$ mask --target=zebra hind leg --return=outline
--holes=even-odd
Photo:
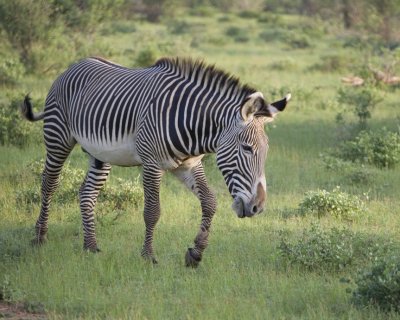
[[[209,188],[206,179],[202,164],[200,161],[192,167],[185,167],[184,165],[172,172],[187,186],[187,188],[195,194],[200,201],[202,210],[202,219],[198,233],[195,238],[194,243],[194,247],[187,250],[185,257],[186,266],[195,268],[199,265],[204,251],[208,245],[209,230],[211,226],[212,219],[216,210],[216,200],[215,196]]]
[[[100,161],[91,157],[89,169],[79,191],[80,207],[82,218],[84,234],[84,249],[92,252],[96,252],[100,251],[97,245],[96,237],[95,233],[94,208],[97,201],[98,194],[105,183],[111,169],[111,165]]]
[[[47,236],[48,226],[49,210],[50,204],[54,193],[59,184],[59,178],[63,165],[73,147],[63,149],[63,152],[54,153],[48,152],[43,173],[42,174],[42,179],[41,192],[42,196],[41,201],[41,210],[35,226],[36,232],[36,237],[30,242],[34,245],[40,245],[47,241]]]

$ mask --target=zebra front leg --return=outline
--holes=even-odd
[[[89,170],[79,191],[80,205],[81,210],[84,234],[84,249],[94,252],[100,251],[97,246],[95,231],[94,210],[98,195],[106,180],[111,169],[111,165],[97,160],[91,157]]]
[[[144,218],[146,230],[145,231],[145,236],[143,248],[141,254],[144,258],[150,260],[153,264],[157,263],[154,253],[152,244],[153,240],[154,229],[160,217],[160,201],[159,196],[160,184],[163,173],[163,171],[158,168],[154,166],[143,166],[143,176],[144,198],[145,201],[144,206]]]
[[[52,154],[48,152],[46,158],[45,167],[42,174],[41,195],[41,207],[40,214],[37,220],[35,227],[36,237],[31,241],[32,245],[40,245],[47,241],[47,236],[48,226],[49,210],[50,204],[54,193],[59,184],[59,177],[63,166],[65,161],[69,154],[70,149],[65,149],[66,153]]]
[[[208,237],[212,219],[216,210],[216,197],[209,188],[206,179],[202,163],[199,161],[192,167],[184,164],[173,172],[197,197],[200,201],[202,210],[202,219],[198,233],[194,241],[194,247],[187,250],[185,257],[185,262],[187,267],[197,267],[201,260],[204,251],[208,244]]]

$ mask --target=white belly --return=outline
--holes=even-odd
[[[91,155],[95,158],[103,162],[110,163],[111,165],[130,166],[136,166],[142,164],[141,160],[137,152],[136,145],[135,136],[129,136],[118,142],[108,143],[94,143],[89,141],[85,139],[81,139],[77,138],[78,143]]]

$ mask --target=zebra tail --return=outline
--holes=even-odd
[[[33,112],[33,107],[31,101],[31,97],[30,99],[29,94],[27,94],[22,104],[21,105],[21,112],[25,119],[26,119],[29,121],[33,122],[41,120],[44,118],[44,112],[40,112],[36,113]]]

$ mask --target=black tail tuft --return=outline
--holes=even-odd
[[[33,111],[33,107],[31,103],[31,99],[29,96],[29,94],[27,94],[21,106],[21,112],[24,117],[29,121],[33,122],[35,121],[42,120],[44,116],[44,113],[42,112],[35,114]]]

